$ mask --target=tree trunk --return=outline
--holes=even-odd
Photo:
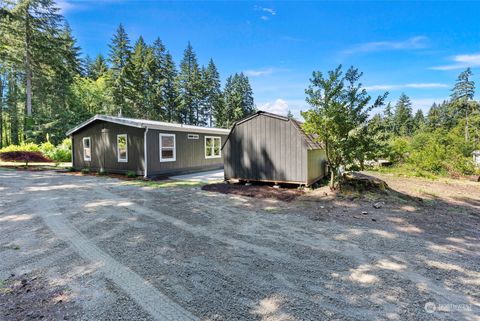
[[[25,66],[26,88],[26,116],[31,118],[32,114],[32,75],[30,59],[30,31],[29,10],[28,5],[26,9],[25,22]]]
[[[332,168],[330,168],[330,182],[329,186],[331,190],[334,190],[335,188],[334,183],[335,185],[335,170]]]
[[[9,90],[8,104],[9,104],[10,131],[11,143],[15,145],[19,145],[19,136],[18,119],[17,96],[17,88],[16,79],[13,75],[9,74],[9,78],[8,82]]]
[[[469,139],[468,124],[468,105],[467,103],[466,110],[466,117],[465,134],[465,140],[467,143]]]

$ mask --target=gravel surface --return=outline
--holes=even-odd
[[[259,199],[246,196],[205,191],[198,187],[153,188],[133,186],[113,178],[68,175],[49,172],[0,171],[0,280],[8,280],[11,274],[38,276],[51,291],[68,288],[69,304],[63,310],[84,320],[429,320],[479,320],[480,310],[480,187],[474,183],[437,182],[381,177],[399,193],[395,196],[355,195],[339,196],[322,189],[307,193],[288,203],[275,199]],[[0,304],[7,301],[0,291]]]

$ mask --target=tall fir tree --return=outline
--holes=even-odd
[[[148,97],[150,108],[149,115],[149,119],[158,120],[166,120],[166,103],[164,97],[164,88],[166,85],[166,49],[160,38],[156,38],[148,53],[150,56],[147,60],[146,66],[148,75]]]
[[[467,68],[466,70],[460,73],[452,90],[451,98],[453,106],[458,113],[463,113],[465,116],[465,141],[469,141],[469,115],[476,104],[471,104],[475,93],[475,82],[472,80],[473,74],[470,68]]]
[[[171,54],[168,51],[165,56],[165,82],[162,88],[162,94],[163,100],[165,104],[165,121],[171,122],[178,121],[181,117],[177,114],[179,109],[179,97],[177,83],[177,70]]]
[[[205,113],[206,123],[212,128],[215,119],[224,117],[224,103],[222,97],[221,85],[220,76],[218,71],[212,59],[210,59],[209,63],[206,69],[203,74],[204,74],[203,81],[204,79],[205,97],[205,106],[206,104]]]
[[[101,77],[106,75],[108,71],[108,66],[106,61],[102,54],[98,54],[94,61],[93,61],[88,65],[87,76],[88,77],[94,80],[96,80]]]
[[[422,110],[420,108],[415,114],[413,120],[413,130],[416,131],[423,128],[425,125],[425,118]]]
[[[200,103],[202,95],[201,86],[201,75],[195,52],[189,41],[186,49],[185,49],[183,58],[180,64],[180,70],[177,78],[179,91],[179,106],[178,120],[182,123],[196,125],[200,123],[200,119],[203,117]]]
[[[109,59],[111,66],[109,74],[109,82],[112,90],[113,102],[117,109],[117,113],[129,116],[133,116],[133,111],[127,98],[128,83],[127,82],[127,65],[130,59],[131,51],[130,41],[126,32],[122,24],[120,24],[114,36],[111,41],[110,48]]]
[[[254,112],[255,108],[253,96],[253,92],[248,79],[242,72],[229,77],[227,79],[224,91],[225,106],[226,116],[224,122],[219,125],[222,127],[228,127],[232,126],[234,122],[239,120]]]
[[[394,132],[396,135],[409,136],[412,134],[413,128],[413,124],[412,105],[409,97],[404,93],[402,93],[399,98],[398,102],[395,106],[394,119]]]
[[[149,77],[147,69],[148,59],[150,60],[153,58],[151,54],[150,49],[145,42],[141,35],[136,42],[130,56],[127,62],[126,73],[127,84],[126,91],[128,99],[131,103],[132,109],[132,116],[139,118],[148,118],[149,110],[149,106],[147,98],[147,94],[150,88],[148,88],[149,82]]]

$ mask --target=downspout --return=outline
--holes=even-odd
[[[147,153],[147,139],[148,127],[145,127],[144,138],[144,178],[148,178],[148,170]]]
[[[74,168],[74,149],[73,151],[74,145],[74,140],[73,135],[70,135],[71,143],[71,160],[72,166],[70,167]]]

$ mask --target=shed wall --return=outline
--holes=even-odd
[[[219,169],[223,167],[223,158],[205,158],[205,136],[221,137],[221,143],[223,144],[227,137],[226,135],[194,133],[173,131],[168,131],[149,129],[147,136],[147,157],[148,175],[151,176],[185,172],[198,170]],[[160,133],[175,134],[176,146],[176,160],[171,162],[160,162]],[[188,139],[188,134],[194,134],[199,135],[199,139]]]
[[[308,185],[312,184],[320,178],[325,177],[326,173],[326,165],[327,161],[326,154],[325,150],[308,150]]]
[[[290,182],[307,183],[307,147],[303,138],[291,122],[276,118],[263,115],[258,115],[236,126],[232,132],[229,140],[225,145],[223,151],[225,159],[224,167],[226,179],[232,178],[253,180],[283,181]]]
[[[84,168],[89,168],[94,171],[102,169],[114,173],[124,173],[128,171],[134,171],[139,175],[143,175],[144,143],[143,145],[144,129],[131,127],[102,121],[96,121],[76,132],[72,136],[73,160],[73,167],[77,170]],[[117,153],[117,134],[127,134],[128,148],[128,162],[118,162]],[[91,161],[85,161],[83,155],[83,137],[90,137],[91,141]]]

